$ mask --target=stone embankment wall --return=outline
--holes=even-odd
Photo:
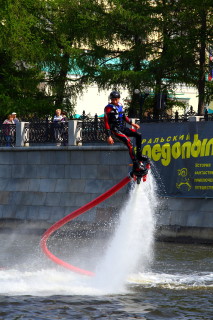
[[[129,170],[129,158],[127,150],[123,146],[77,147],[45,147],[11,148],[0,148],[0,226],[6,228],[11,227],[15,228],[19,225],[24,222],[27,228],[45,228],[57,221],[76,209],[94,199],[117,183],[127,175]],[[75,219],[79,224],[89,225],[109,221],[119,208],[126,196],[127,188],[125,187],[106,201],[91,210],[87,213]]]
[[[171,198],[163,199],[160,203],[160,205],[156,214],[157,218],[157,238],[166,241],[176,241],[192,243],[196,242],[203,243],[213,243],[213,199],[209,198],[208,199],[202,198],[177,198],[169,197]]]
[[[94,199],[117,183],[128,174],[130,162],[128,152],[123,145],[107,146],[59,147],[38,147],[0,148],[0,230],[12,229],[17,230],[37,230],[41,232],[52,224],[83,205]],[[197,241],[213,243],[213,199],[190,199],[170,198],[162,200],[156,213],[157,221],[156,235],[160,240],[193,242]],[[109,232],[127,195],[128,187],[125,187],[110,198],[73,221],[72,226],[74,230],[80,229],[84,230],[94,228],[94,230],[100,229],[103,235],[104,231]]]

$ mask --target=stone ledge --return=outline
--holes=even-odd
[[[182,243],[192,243],[209,244],[213,244],[213,228],[190,227],[183,227],[176,225],[172,225],[174,226],[163,226],[157,227],[156,232],[156,240],[161,241],[169,242]]]
[[[90,150],[105,151],[118,151],[116,150],[126,151],[127,149],[127,147],[121,144],[116,144],[118,145],[111,145],[113,146],[105,145],[99,145],[93,146],[95,145],[89,146],[59,146],[61,147],[53,146],[44,146],[46,145],[40,146],[18,147],[0,147],[0,151],[10,152],[19,151],[52,151],[50,150],[59,151],[64,151],[68,150],[77,151],[86,151]]]

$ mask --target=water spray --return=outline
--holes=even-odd
[[[62,260],[57,257],[49,250],[47,246],[47,242],[49,238],[53,233],[64,225],[68,222],[79,216],[102,202],[110,197],[126,185],[132,180],[132,177],[129,175],[122,180],[117,184],[104,193],[85,205],[74,211],[58,221],[49,228],[43,235],[40,242],[40,245],[43,251],[48,258],[57,264],[62,266],[65,268],[75,272],[81,274],[89,276],[93,276],[96,274],[92,272],[87,270],[85,270],[80,268],[72,265]]]

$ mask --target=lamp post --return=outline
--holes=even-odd
[[[141,123],[142,119],[142,111],[144,103],[147,97],[149,96],[150,92],[149,88],[145,88],[144,92],[142,94],[139,89],[136,89],[135,88],[134,93],[139,95],[139,108],[140,106],[139,113],[139,118]]]

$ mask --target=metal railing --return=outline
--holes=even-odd
[[[15,146],[16,142],[16,125],[14,124],[0,124],[0,146],[4,146],[11,147]]]
[[[96,143],[105,142],[106,140],[106,136],[105,132],[104,121],[99,119],[96,116],[93,120],[89,120],[83,121],[78,125],[81,125],[82,129],[82,142],[85,143]]]
[[[64,145],[65,147],[68,143],[68,122],[55,123],[53,122],[28,122],[30,123],[25,123],[25,144],[29,143],[30,145],[43,144],[53,144],[55,143],[59,145]]]
[[[48,121],[47,119],[38,121],[36,119],[28,120],[30,122],[21,122],[16,125],[14,124],[0,124],[0,146],[19,146],[54,145],[60,146],[73,145],[77,145],[95,143],[106,143],[106,137],[104,124],[104,120],[96,115],[93,117],[88,117],[83,114],[80,120],[70,120],[66,122],[56,123]],[[152,115],[146,117],[142,117],[142,123],[161,122],[185,122],[190,120],[193,118],[198,121],[213,121],[213,114],[208,114],[207,110],[203,116],[198,117],[191,107],[189,112],[183,115],[179,115],[177,111],[173,117],[167,114],[162,114],[157,117]],[[120,142],[119,140],[115,138],[115,142]]]
[[[150,114],[146,116],[142,116],[141,118],[141,122],[158,122],[156,123],[163,122],[188,122],[191,117],[195,117],[198,116],[196,112],[193,110],[192,106],[191,106],[189,111],[184,114],[179,114],[178,111],[171,115],[166,113],[167,112],[161,112],[158,114]],[[205,112],[203,116],[199,116],[199,121],[213,121],[213,114],[208,114],[208,110],[205,110]]]

